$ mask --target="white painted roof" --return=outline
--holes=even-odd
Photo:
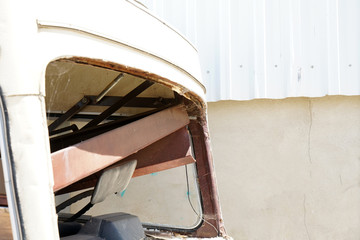
[[[305,96],[310,97],[318,97],[326,95],[360,95],[360,1],[356,0],[341,1],[335,0],[294,0],[290,1],[272,0],[171,0],[140,0],[144,5],[171,24],[187,37],[198,48],[202,69],[202,74],[207,90],[207,101],[230,100],[245,100],[257,98],[279,98]]]

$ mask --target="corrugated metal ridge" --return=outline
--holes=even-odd
[[[220,0],[175,0],[171,1],[161,0],[140,0],[151,10],[176,27],[195,44],[199,52],[203,78],[207,89],[207,101],[232,100],[246,100],[260,98],[313,97],[319,97],[327,95],[360,95],[360,27],[360,1],[345,1],[331,0],[327,1],[297,0],[289,1],[269,0],[230,0],[226,1]]]

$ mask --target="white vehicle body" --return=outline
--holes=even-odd
[[[191,102],[197,109],[194,115],[204,130],[206,147],[209,151],[206,122],[205,89],[201,81],[201,73],[196,49],[180,34],[152,15],[142,6],[130,0],[84,1],[41,1],[4,0],[0,4],[0,82],[3,104],[2,146],[1,151],[8,204],[11,218],[14,239],[59,239],[54,200],[54,175],[50,150],[47,118],[45,82],[46,69],[49,63],[58,61],[73,62],[117,71],[143,78],[165,86]],[[225,236],[218,203],[216,197],[212,203],[212,215],[207,219],[214,219],[217,234],[209,233],[208,237]],[[212,196],[217,196],[211,161],[209,156],[211,182]],[[58,111],[67,111],[66,107]],[[203,237],[200,233],[195,237]]]

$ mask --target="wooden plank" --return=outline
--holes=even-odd
[[[182,158],[164,162],[157,164],[151,165],[146,167],[138,168],[135,171],[133,175],[133,177],[137,177],[145,175],[170,169],[188,164],[195,163],[195,158],[194,160],[192,156],[189,156]]]
[[[160,163],[147,166],[138,168],[136,168],[132,177],[137,177],[145,175],[170,169],[182,166],[193,163],[197,162],[196,161],[192,156],[185,156],[187,157],[165,161],[160,162]],[[69,186],[55,193],[58,194],[63,194],[80,190],[88,188],[94,188],[101,174],[100,173],[96,173]]]
[[[148,167],[155,164],[159,164],[165,162],[190,156],[192,151],[191,146],[189,135],[187,129],[184,127],[156,142],[132,155],[128,156],[125,160],[137,159],[137,169],[140,168]]]
[[[8,206],[7,199],[6,195],[4,194],[0,194],[0,206],[6,206],[7,207]]]
[[[172,108],[167,109],[121,127],[105,133],[77,144],[58,151],[51,154],[54,176],[54,191],[57,191],[71,184],[113,164],[142,149],[187,125],[189,121],[186,111],[182,106],[177,106]]]
[[[117,163],[111,166],[112,167],[116,166],[123,163],[125,161],[130,161],[134,159],[138,161],[137,165],[137,169],[147,169],[146,171],[149,173],[155,172],[184,165],[190,163],[194,162],[195,160],[190,161],[187,159],[182,161],[181,159],[186,158],[192,154],[191,145],[189,135],[187,129],[184,127],[182,128],[139,151],[121,160]],[[94,187],[97,181],[101,174],[101,171],[68,186],[55,194],[62,194],[86,188]],[[155,164],[154,168],[150,167]],[[141,174],[134,174],[139,176]]]

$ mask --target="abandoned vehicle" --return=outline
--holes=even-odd
[[[11,225],[2,224],[0,235],[8,239],[117,239],[226,238],[219,205],[207,124],[205,89],[201,81],[201,73],[197,51],[184,37],[135,1],[128,0],[90,1],[13,1],[7,0],[0,3],[0,33],[1,143],[2,176],[0,191],[1,214],[8,214],[11,219]]]

